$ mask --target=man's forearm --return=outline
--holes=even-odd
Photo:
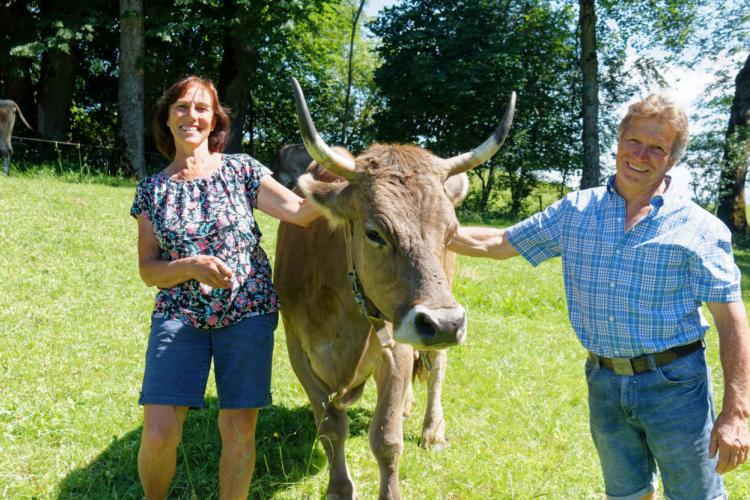
[[[746,419],[750,416],[750,334],[743,302],[735,302],[718,307],[714,304],[708,304],[715,320],[720,340],[720,356],[724,378],[724,395],[722,412],[731,414]]]
[[[519,255],[515,248],[510,244],[505,236],[505,230],[494,228],[473,226],[459,227],[456,235],[448,245],[448,249],[462,255],[474,257],[481,257],[497,259],[506,259],[514,256]]]
[[[734,414],[746,419],[750,416],[750,337],[745,323],[744,328],[733,328],[724,334],[720,334],[720,355],[724,378],[724,392],[722,412]]]

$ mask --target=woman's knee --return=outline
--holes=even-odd
[[[219,426],[222,439],[225,443],[240,443],[245,444],[254,443],[258,412],[258,409],[243,409],[241,410],[221,410],[219,418]]]
[[[182,432],[183,411],[179,408],[171,407],[147,407],[144,410],[144,419],[142,436],[141,441],[143,446],[153,450],[176,448],[180,441]]]

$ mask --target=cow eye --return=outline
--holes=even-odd
[[[372,242],[378,245],[383,246],[387,244],[386,242],[380,235],[377,231],[372,229],[365,230],[366,237]]]

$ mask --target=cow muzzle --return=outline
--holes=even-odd
[[[466,328],[467,322],[465,309],[461,307],[432,309],[421,305],[416,305],[403,317],[394,335],[394,339],[398,342],[410,344],[421,350],[433,350],[446,348],[464,343],[466,339]]]

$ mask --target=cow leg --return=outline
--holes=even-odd
[[[401,499],[398,481],[398,466],[403,447],[403,431],[402,426],[404,405],[413,365],[413,348],[403,344],[396,344],[392,349],[384,349],[383,359],[376,373],[377,393],[377,403],[369,431],[369,438],[371,449],[379,465],[380,479],[380,499]]]
[[[325,451],[329,464],[329,481],[326,496],[327,500],[350,499],[358,498],[347,464],[345,454],[345,442],[349,432],[349,422],[345,411],[337,408],[330,400],[331,392],[313,371],[308,358],[297,339],[292,335],[287,335],[287,346],[292,367],[301,383],[310,400],[314,413],[320,441]]]
[[[2,152],[4,168],[4,172],[6,176],[9,175],[10,157],[10,156],[9,152],[4,151]]]
[[[421,352],[420,354],[427,357],[429,367],[427,380],[428,392],[428,400],[423,425],[422,435],[420,443],[423,448],[428,449],[442,450],[446,446],[445,431],[445,423],[441,399],[442,395],[442,385],[446,370],[447,364],[447,350],[437,350],[439,351]]]
[[[413,369],[412,376],[409,377],[404,400],[404,405],[403,416],[408,417],[410,416],[414,405],[416,401],[414,394],[413,382],[416,375],[413,371],[417,370],[417,365],[419,362],[419,352],[415,350],[413,354]]]

